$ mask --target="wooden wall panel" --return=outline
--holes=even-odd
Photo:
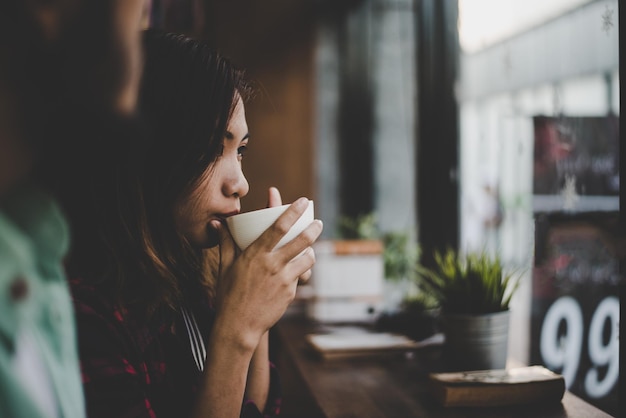
[[[243,211],[264,207],[267,202],[267,188],[274,185],[281,190],[284,202],[288,203],[301,196],[313,197],[314,187],[313,82],[313,54],[314,50],[313,19],[309,2],[296,2],[288,0],[269,0],[261,2],[249,0],[234,0],[229,2],[205,1],[206,21],[200,36],[208,40],[239,67],[244,68],[257,87],[256,97],[245,106],[251,137],[249,152],[244,160],[244,171],[250,184],[250,194],[242,200]]]

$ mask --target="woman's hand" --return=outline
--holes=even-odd
[[[278,189],[274,187],[270,187],[269,190],[268,203],[267,207],[274,207],[283,205],[282,200],[280,193]],[[307,282],[310,278],[312,274],[311,268],[298,277],[299,283],[303,283]]]
[[[217,282],[215,301],[216,318],[208,340],[207,355],[202,393],[194,409],[194,417],[215,416],[239,416],[241,401],[244,395],[255,402],[262,410],[266,402],[269,386],[268,338],[267,332],[281,317],[294,297],[299,276],[308,275],[315,261],[312,245],[322,232],[322,222],[317,220],[290,242],[275,251],[275,246],[306,209],[309,199],[301,198],[295,202],[279,217],[277,221],[243,252],[239,253],[233,239],[224,224],[217,226],[220,237],[219,253],[220,257],[220,267]],[[270,189],[268,205],[275,206],[282,203],[277,189]]]
[[[263,333],[278,321],[294,298],[299,278],[308,279],[315,257],[312,245],[322,232],[322,223],[317,219],[294,239],[282,247],[274,250],[275,246],[307,208],[308,199],[300,198],[289,207],[268,230],[236,258],[236,246],[224,225],[219,225],[221,268],[217,289],[216,300],[217,321],[222,323],[221,330],[231,330],[229,336],[241,349],[254,351]],[[269,193],[268,206],[276,206],[282,202],[277,189],[272,188]]]

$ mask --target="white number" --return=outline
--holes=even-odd
[[[600,398],[606,395],[612,388],[618,379],[619,375],[619,342],[618,329],[619,323],[620,307],[618,297],[606,297],[599,305],[593,315],[589,331],[589,342],[588,346],[589,356],[592,362],[595,367],[588,371],[585,380],[585,389],[589,396],[595,398]],[[606,319],[610,320],[610,338],[606,345],[603,344],[603,332]],[[602,381],[599,380],[597,367],[609,365],[606,375]]]
[[[567,389],[573,383],[578,369],[583,335],[583,319],[581,310],[578,303],[574,298],[566,296],[560,298],[555,301],[546,314],[542,327],[540,339],[540,353],[547,367],[551,369],[562,369],[561,373],[564,377]],[[564,319],[566,330],[564,335],[559,336],[559,326]]]

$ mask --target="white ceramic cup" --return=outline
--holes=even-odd
[[[226,219],[227,226],[235,242],[241,250],[244,250],[262,234],[265,230],[269,228],[290,205],[285,203],[285,205],[246,212],[231,216]],[[314,204],[312,200],[309,200],[309,205],[305,211],[278,243],[274,248],[280,248],[299,234],[311,224],[314,220]]]

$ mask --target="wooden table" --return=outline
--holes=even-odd
[[[301,317],[284,317],[271,332],[272,355],[281,375],[284,396],[281,416],[288,418],[345,418],[349,417],[368,418],[380,417],[391,418],[395,417],[454,418],[605,418],[609,415],[567,391],[560,403],[491,408],[444,408],[437,404],[429,396],[425,386],[428,371],[435,371],[432,367],[441,361],[438,348],[424,348],[410,355],[398,354],[370,357],[322,360],[311,351],[304,340],[305,334],[316,331],[316,325]]]

